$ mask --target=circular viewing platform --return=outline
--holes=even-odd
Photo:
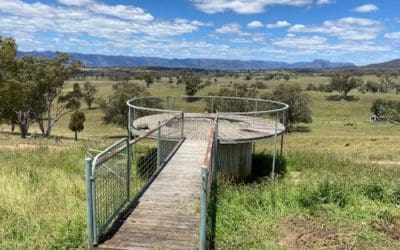
[[[251,173],[253,146],[256,141],[276,137],[285,131],[284,122],[284,112],[289,106],[280,102],[268,100],[249,98],[214,96],[166,96],[156,97],[150,96],[148,97],[141,97],[128,101],[130,130],[134,135],[141,136],[146,134],[149,138],[158,139],[161,144],[170,140],[187,140],[200,141],[209,140],[211,129],[215,121],[218,138],[218,169],[223,173],[237,179],[249,176]],[[276,151],[276,139],[274,149]]]
[[[283,111],[287,109],[288,105],[280,102],[260,99],[234,97],[212,96],[189,97],[185,96],[163,96],[159,97],[141,97],[128,101],[128,106],[132,109],[131,132],[137,135],[141,135],[150,130],[157,128],[159,124],[168,121],[175,116],[178,116],[174,120],[167,123],[169,137],[177,137],[182,134],[181,121],[183,116],[183,134],[187,140],[208,140],[211,125],[213,120],[216,115],[218,116],[218,132],[220,143],[227,144],[246,143],[271,137],[282,133],[286,130],[282,122],[283,118]]]
[[[225,114],[218,117],[219,135],[220,143],[225,144],[245,143],[268,138],[275,135],[275,133],[280,134],[285,130],[284,126],[278,122],[277,127],[275,132],[275,121],[271,119],[265,119],[261,117],[230,114]],[[184,113],[184,137],[188,140],[208,140],[209,135],[215,114],[205,113]],[[151,129],[155,129],[159,126],[159,122],[165,122],[171,119],[171,114],[161,113],[163,114],[155,114],[141,117],[133,121],[132,132],[137,135],[140,135]],[[170,130],[169,135],[173,137],[177,137],[181,134],[180,121],[176,119],[166,125]]]

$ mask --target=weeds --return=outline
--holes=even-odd
[[[381,184],[377,183],[368,183],[370,184],[366,184],[363,189],[363,194],[370,199],[374,201],[383,201],[385,197],[385,192],[384,188]]]
[[[47,149],[0,150],[0,249],[52,249],[79,248],[85,245],[86,239],[86,209],[84,183],[84,170],[82,162],[84,150],[80,147],[73,147],[60,151],[51,151]]]
[[[332,183],[326,180],[317,185],[316,187],[311,187],[307,186],[303,188],[299,195],[298,199],[299,203],[302,207],[309,208],[313,208],[320,204],[325,204],[332,203],[336,205],[341,208],[345,207],[348,202],[349,196],[349,191],[345,188],[343,184],[339,183]]]
[[[297,152],[293,154],[287,154],[287,175],[273,183],[268,180],[248,183],[234,184],[221,179],[219,183],[217,198],[216,227],[215,246],[220,249],[229,249],[234,247],[238,249],[261,249],[302,248],[301,241],[292,246],[283,239],[301,239],[309,237],[311,241],[307,241],[307,248],[317,248],[321,247],[334,248],[375,248],[386,247],[393,248],[400,247],[400,244],[393,235],[398,228],[393,224],[400,215],[396,204],[399,192],[396,182],[400,174],[389,169],[372,167],[368,165],[352,164],[348,161],[337,158],[332,155],[306,152]],[[305,218],[309,218],[292,230],[285,230],[284,225],[288,218]],[[299,173],[293,179],[291,172]],[[388,235],[380,233],[384,230],[389,231]],[[380,179],[379,185],[376,181],[378,175]],[[391,229],[386,230],[385,225]]]

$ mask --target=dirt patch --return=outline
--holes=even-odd
[[[44,145],[30,144],[11,144],[13,145],[5,144],[0,144],[0,149],[13,149],[11,150],[18,149],[42,149],[59,150],[63,149],[63,147],[61,146]]]
[[[371,227],[380,232],[385,234],[388,237],[394,240],[400,240],[400,216],[396,216],[398,217],[394,217],[391,223],[385,222],[379,222],[375,221],[371,223]]]
[[[290,249],[313,249],[317,248],[328,249],[354,249],[355,247],[356,238],[355,234],[359,231],[355,228],[348,227],[344,228],[336,228],[333,226],[327,226],[327,224],[332,224],[323,219],[309,216],[307,217],[301,217],[289,218],[282,223],[281,232],[282,237],[279,244]]]

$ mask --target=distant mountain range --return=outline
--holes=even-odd
[[[275,61],[251,60],[246,61],[242,60],[212,59],[193,59],[189,58],[185,59],[168,59],[156,57],[115,56],[108,55],[94,54],[69,53],[73,60],[78,60],[84,63],[86,67],[156,67],[179,68],[219,69],[223,70],[252,69],[313,69],[336,68],[352,68],[357,66],[352,63],[340,62],[332,62],[324,60],[315,60],[311,62],[302,62],[290,63]],[[50,51],[39,52],[35,51],[29,52],[17,52],[20,57],[29,55],[35,57],[53,58],[57,53]],[[400,59],[380,64],[373,64],[365,66],[366,67],[382,68],[395,67],[400,67]]]
[[[375,64],[371,64],[364,67],[371,68],[376,68],[380,69],[385,68],[400,68],[400,59],[396,59],[394,60],[393,60],[381,63]]]

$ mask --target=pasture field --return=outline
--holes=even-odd
[[[300,124],[299,131],[285,136],[284,142],[286,173],[273,183],[264,177],[251,182],[231,183],[227,180],[219,179],[216,210],[215,241],[217,249],[244,249],[327,248],[400,248],[400,126],[391,124],[369,124],[371,102],[378,98],[399,99],[400,95],[363,93],[356,91],[349,94],[356,96],[357,101],[328,101],[327,97],[335,93],[308,92],[312,100],[313,124]],[[69,115],[64,116],[51,133],[60,137],[62,142],[57,142],[52,138],[48,139],[34,138],[22,140],[15,134],[9,134],[9,125],[0,125],[0,144],[0,249],[84,248],[86,243],[86,209],[84,175],[84,156],[89,149],[99,149],[127,134],[125,129],[101,123],[102,111],[96,107],[89,111],[82,102],[82,109],[86,115],[85,130],[80,133],[78,142],[73,142],[73,132],[68,129]],[[206,95],[223,87],[231,87],[235,83],[254,83],[258,80],[256,75],[249,81],[232,77],[211,78],[212,85],[201,90],[197,95]],[[170,87],[167,77],[153,84],[148,88],[152,95],[184,95],[184,87]],[[295,82],[304,88],[309,84],[328,84],[330,78],[319,76],[291,76],[290,82]],[[99,89],[96,96],[106,98],[111,92],[112,80],[90,80]],[[282,80],[264,81],[267,89],[259,90],[259,94],[272,91]],[[256,143],[256,149],[260,152],[270,148],[270,141]],[[71,81],[67,85],[66,91],[76,82],[81,84],[85,81]],[[29,131],[37,134],[39,130],[34,124]],[[365,76],[369,80],[375,76]],[[134,81],[143,85],[144,81]]]

